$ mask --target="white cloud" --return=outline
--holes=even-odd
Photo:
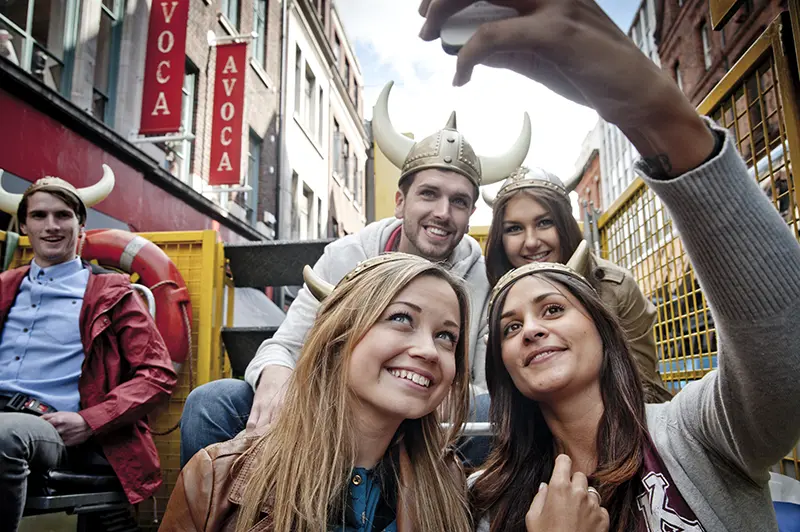
[[[417,13],[418,2],[388,0],[335,0],[349,40],[362,52],[358,58],[364,75],[365,89],[364,93],[366,118],[371,118],[372,107],[385,83],[391,79],[396,82],[389,103],[389,113],[396,128],[401,131],[412,131],[418,139],[428,135],[444,126],[451,110],[457,111],[459,129],[467,138],[478,153],[492,155],[506,150],[516,138],[521,128],[523,112],[530,113],[533,126],[531,148],[525,164],[543,167],[566,179],[572,176],[583,139],[598,119],[594,111],[565,100],[541,85],[512,72],[480,67],[476,68],[471,81],[463,88],[453,88],[452,83],[456,59],[444,53],[439,42],[426,43],[416,36],[424,21]],[[471,221],[472,225],[487,225],[490,219],[490,210],[482,202]]]

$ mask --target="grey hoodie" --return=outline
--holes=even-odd
[[[479,245],[470,235],[465,235],[453,252],[449,261],[452,266],[451,272],[464,279],[470,295],[470,330],[469,339],[472,380],[476,394],[485,392],[485,343],[482,339],[488,332],[485,315],[489,294],[489,286],[486,276],[484,259]],[[254,389],[263,368],[268,365],[276,365],[294,368],[305,338],[315,319],[319,304],[304,286],[290,307],[286,317],[274,337],[262,343],[246,370],[245,379]],[[315,273],[330,283],[336,284],[360,262],[383,253],[391,234],[403,223],[400,219],[388,218],[374,222],[357,233],[343,237],[326,246],[324,254],[314,266]]]

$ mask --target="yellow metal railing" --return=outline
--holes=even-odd
[[[673,230],[671,220],[660,200],[638,178],[598,221],[602,252],[606,258],[632,271],[643,291],[658,307],[658,321],[655,328],[662,377],[672,391],[677,392],[687,383],[700,378],[717,366],[717,339],[713,319],[678,235]],[[793,40],[791,22],[798,23],[798,0],[792,0],[791,14],[785,13],[771,24],[698,107],[699,111],[730,131],[752,175],[795,233],[800,235],[800,188],[796,187],[792,174],[791,155],[800,152],[799,118],[796,95],[798,63],[787,61],[784,46],[797,46],[797,41]],[[796,449],[777,467],[780,472],[800,479],[800,463]]]

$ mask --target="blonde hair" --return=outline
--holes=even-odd
[[[402,479],[404,489],[413,494],[413,507],[408,509],[413,529],[420,532],[471,531],[464,479],[453,475],[446,458],[467,415],[469,398],[468,330],[468,296],[461,282],[439,265],[418,257],[409,257],[375,266],[340,284],[322,304],[315,322],[306,339],[296,368],[289,383],[284,404],[274,426],[246,453],[258,453],[257,463],[248,480],[236,527],[237,532],[249,530],[260,516],[266,501],[275,531],[317,532],[327,529],[332,520],[343,520],[347,502],[349,477],[355,464],[358,435],[350,406],[354,398],[347,384],[347,366],[352,351],[400,292],[419,276],[434,276],[447,282],[455,292],[460,306],[461,332],[456,348],[456,373],[449,395],[449,417],[452,429],[444,433],[436,410],[419,419],[406,419],[397,431],[395,443],[402,437],[414,474]],[[389,447],[387,454],[396,487],[400,487],[398,455]]]

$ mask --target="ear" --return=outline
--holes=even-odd
[[[28,236],[27,235],[27,228],[25,224],[20,223],[19,227],[22,235]]]
[[[401,190],[397,190],[395,198],[396,205],[395,208],[395,217],[399,219],[403,218],[404,211],[405,197]]]

